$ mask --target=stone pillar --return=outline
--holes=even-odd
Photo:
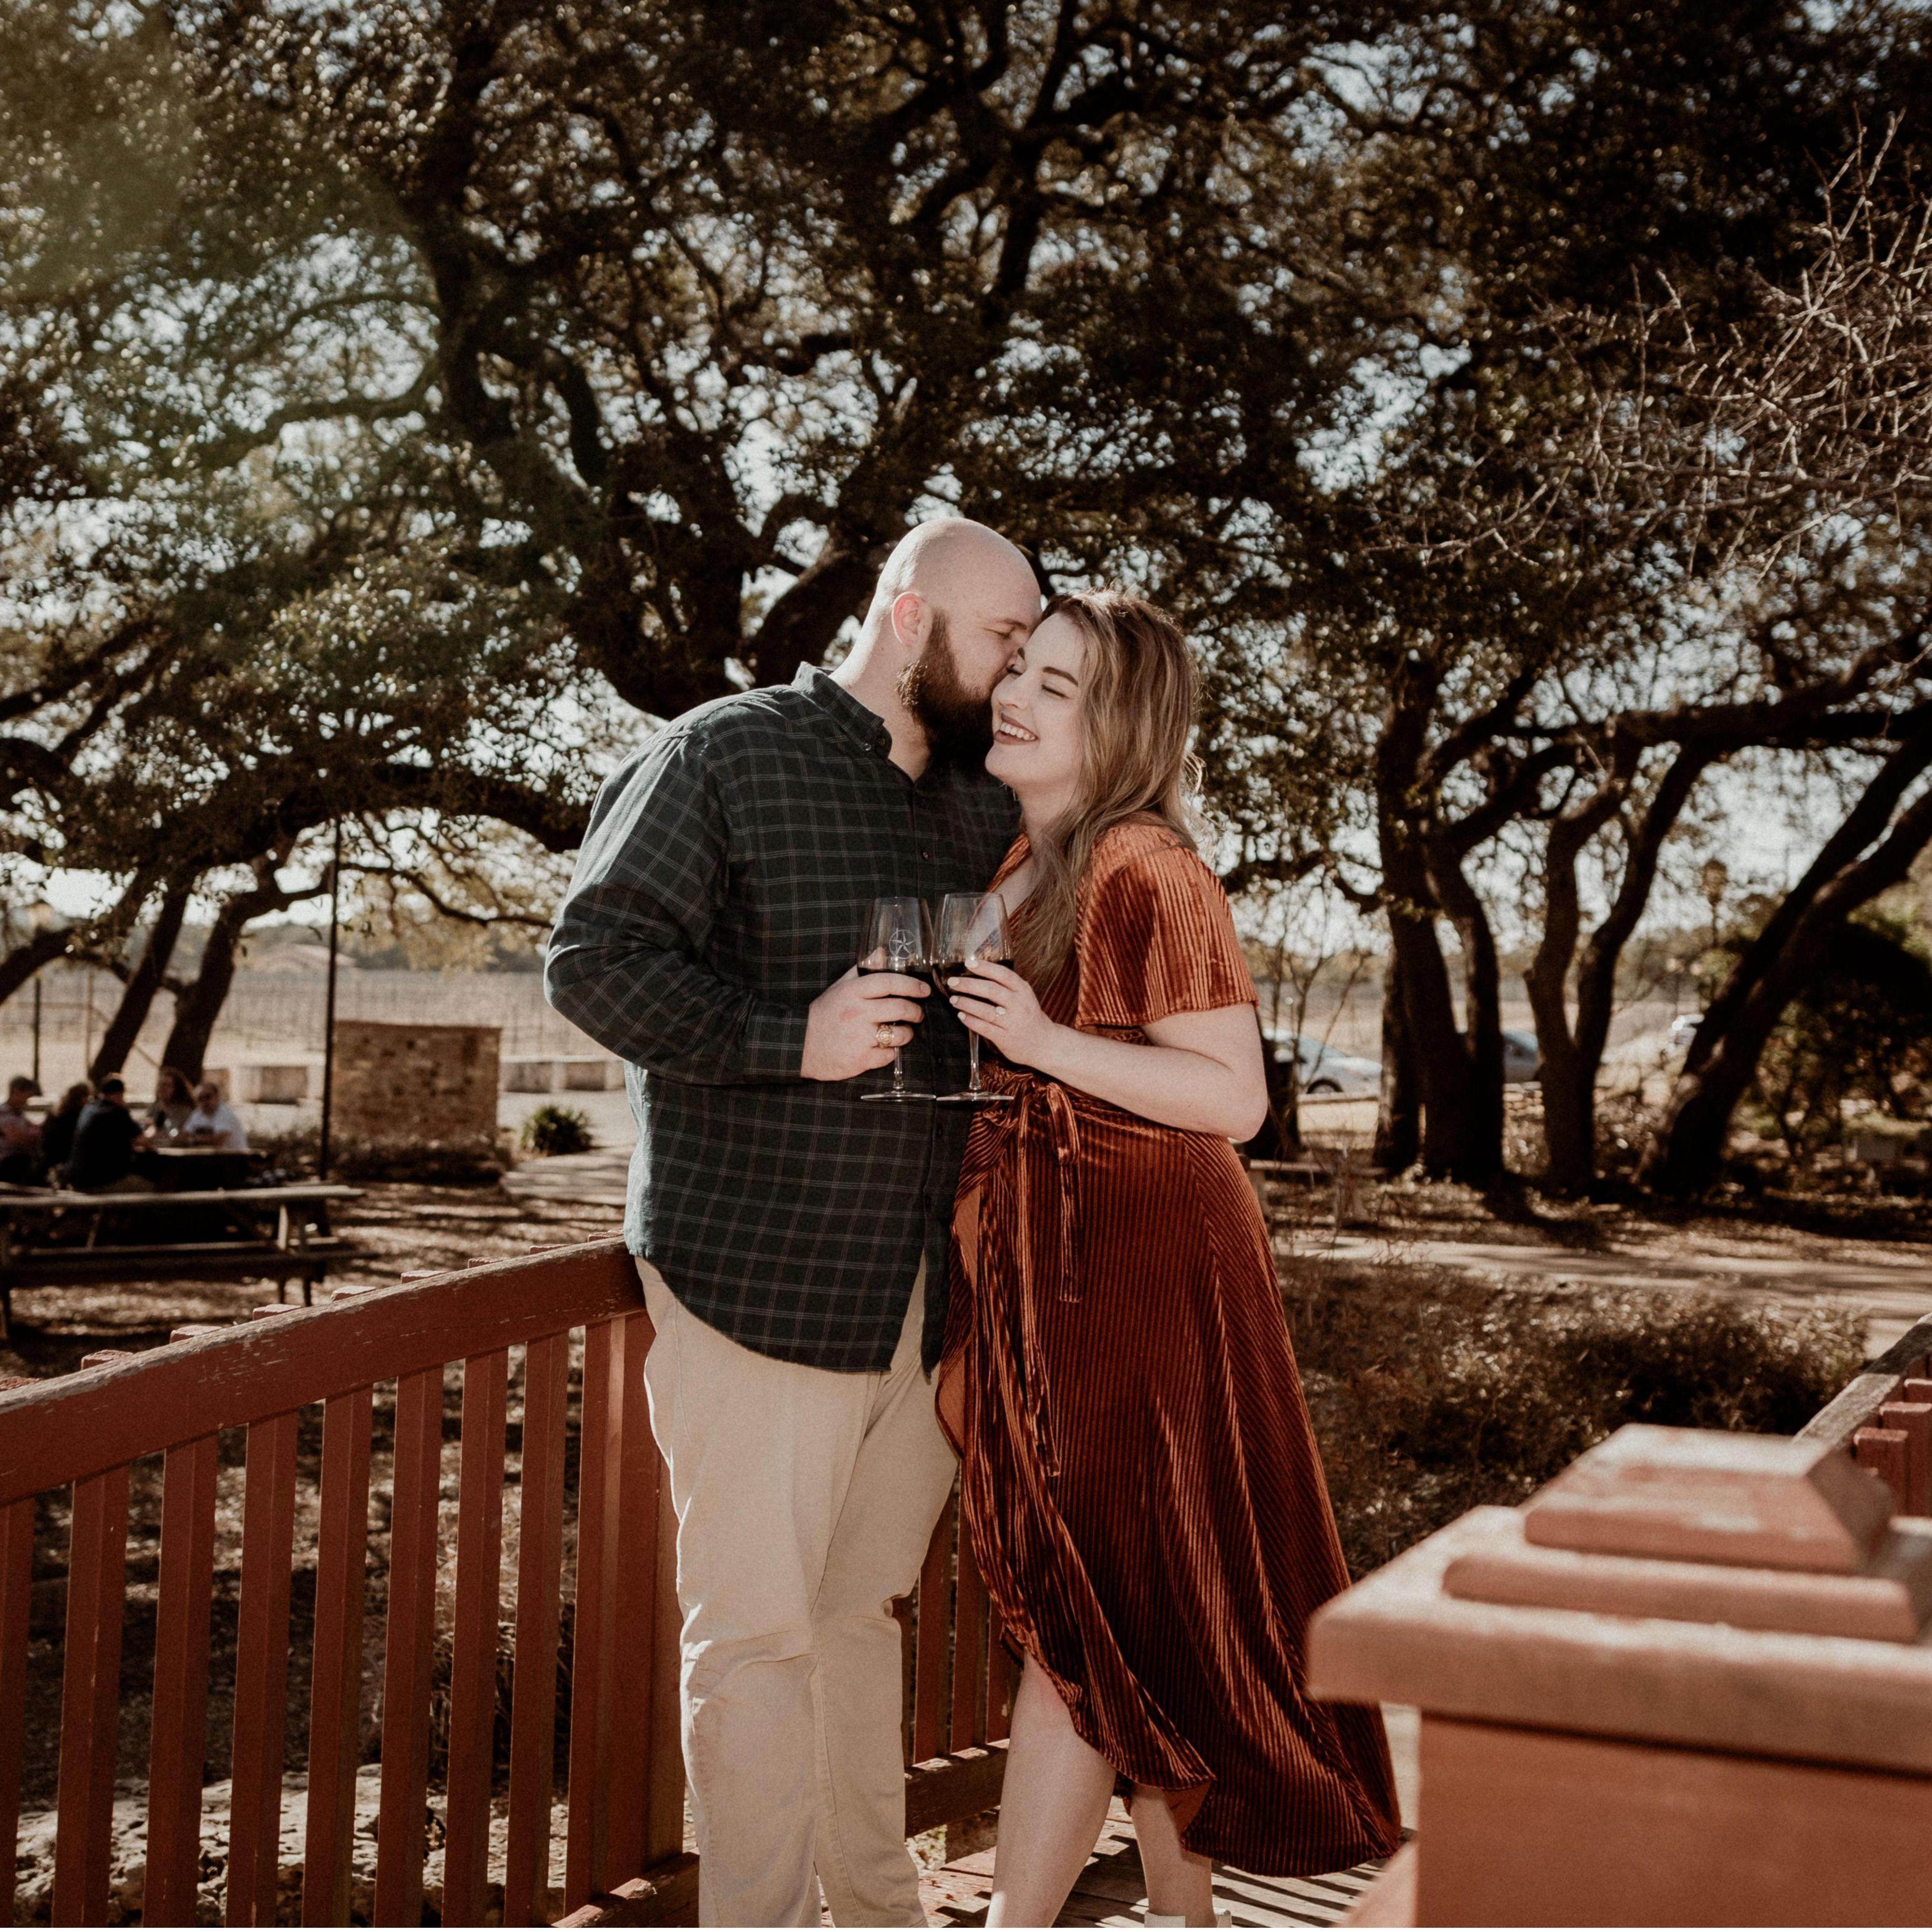
[[[1838,1448],[1813,1441],[1631,1426],[1587,1454],[1520,1510],[1479,1508],[1325,1606],[1310,1626],[1310,1687],[1323,1699],[1414,1704],[1421,1710],[1418,1834],[1353,1915],[1355,1922],[1432,1925],[1924,1924],[1932,1890],[1932,1646],[1921,1639],[1932,1611],[1932,1520],[1893,1516],[1890,1492]]]
[[[341,1142],[379,1147],[400,1144],[489,1151],[496,1131],[501,1028],[493,1026],[429,1025],[343,1021],[336,1024],[334,1130]]]

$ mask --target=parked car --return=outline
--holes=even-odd
[[[1506,1028],[1502,1030],[1503,1058],[1503,1075],[1505,1084],[1534,1083],[1540,1077],[1540,1049],[1533,1033],[1524,1030]]]
[[[1671,1022],[1667,1035],[1668,1048],[1673,1051],[1682,1051],[1688,1048],[1703,1017],[1702,1013],[1678,1015]]]
[[[1276,1062],[1285,1062],[1293,1049],[1298,1061],[1297,1082],[1300,1092],[1309,1096],[1378,1096],[1380,1090],[1382,1067],[1378,1060],[1344,1054],[1307,1036],[1282,1036],[1271,1041]]]

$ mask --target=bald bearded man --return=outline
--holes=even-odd
[[[548,996],[565,1016],[626,1061],[638,1138],[626,1225],[656,1332],[644,1376],[677,1516],[683,1744],[700,1853],[700,1922],[764,1927],[818,1924],[819,1887],[838,1924],[923,1924],[905,1833],[900,1737],[901,1633],[888,1605],[910,1590],[955,1472],[928,1384],[944,1330],[948,1228],[969,1109],[863,1102],[902,1048],[914,1087],[954,1092],[968,1077],[964,1030],[913,977],[855,970],[870,901],[984,889],[1017,828],[1010,796],[984,772],[992,688],[1040,614],[1034,574],[1013,545],[977,523],[943,518],[910,531],[886,564],[854,650],[832,674],[806,667],[791,685],[720,699],[676,720],[612,775],[601,793],[546,961]]]

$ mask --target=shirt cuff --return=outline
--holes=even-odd
[[[754,999],[751,1004],[741,1035],[741,1050],[745,1077],[753,1081],[797,1080],[800,1077],[809,1009]]]

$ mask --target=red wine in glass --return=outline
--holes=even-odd
[[[1012,954],[1004,900],[997,894],[948,894],[942,902],[938,924],[937,955],[942,978],[984,962],[1011,967]],[[983,1087],[980,1078],[981,1040],[978,1034],[968,1031],[970,1075],[968,1086],[961,1091],[938,1096],[942,1102],[971,1105],[1006,1103],[1012,1096]]]
[[[931,916],[923,901],[915,896],[880,898],[872,901],[856,968],[860,976],[888,972],[920,979],[930,985],[933,952],[933,927]],[[862,1093],[862,1101],[901,1102],[932,1100],[933,1093],[907,1086],[902,1048],[896,1048],[892,1064],[892,1081],[886,1090]]]

